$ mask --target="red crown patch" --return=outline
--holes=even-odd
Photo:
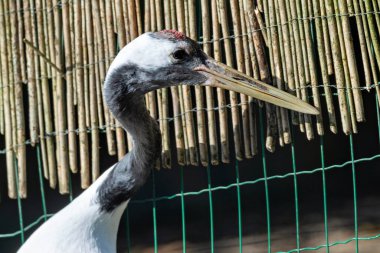
[[[169,30],[168,29],[160,31],[160,33],[171,36],[172,37],[179,40],[185,39],[187,37],[184,34],[176,30],[172,29]]]

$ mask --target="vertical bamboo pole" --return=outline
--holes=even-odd
[[[229,149],[228,126],[228,113],[226,107],[225,89],[217,88],[217,93],[218,109],[220,138],[221,150],[221,161],[224,163],[229,163],[229,156],[230,158]],[[222,62],[222,51],[220,43],[220,28],[218,12],[217,4],[217,0],[211,0],[212,24],[213,36],[213,40],[214,58],[218,61]]]
[[[370,88],[371,83],[372,85],[371,74],[371,70],[369,57],[367,49],[366,41],[363,22],[362,17],[363,19],[363,15],[359,16],[360,15],[355,15],[355,19],[357,27],[359,37],[359,41],[361,56],[362,64],[363,64],[365,83],[368,91]],[[349,5],[353,5],[354,11],[354,13],[360,13],[360,9],[359,5],[358,0],[348,0]]]
[[[73,88],[72,55],[72,49],[70,29],[70,6],[68,2],[64,2],[62,9],[63,33],[65,48],[65,58],[66,76],[65,74],[66,82],[66,94],[67,112],[68,142],[68,146],[69,166],[72,172],[75,173],[78,171],[77,162],[77,146],[75,128],[76,128],[74,108],[74,92]]]
[[[23,53],[21,53],[20,54],[20,64],[21,74],[20,72],[22,82],[27,83],[27,69],[26,67],[27,61],[25,57],[26,54],[24,54],[25,50],[25,45],[23,39],[19,39],[19,51]],[[20,38],[25,38],[26,34],[25,32],[26,28],[24,26],[24,12],[17,11],[20,13],[17,13],[18,19],[18,31]],[[24,10],[23,4],[24,5],[23,1],[16,1],[16,6],[18,10]]]
[[[100,82],[97,87],[100,92],[102,89],[102,84],[104,80],[106,72],[105,61],[104,45],[105,41],[104,40],[102,26],[100,16],[100,11],[99,0],[97,0],[92,2],[92,13],[95,26],[94,25],[98,46],[97,48],[99,56],[99,65],[98,63],[100,78]],[[98,102],[103,101],[103,109],[105,120],[106,126],[107,143],[108,151],[109,155],[116,155],[116,149],[114,136],[111,129],[112,123],[111,116],[107,106],[101,95],[96,97]],[[133,2],[135,1],[130,1]]]
[[[56,81],[57,103],[57,110],[58,132],[59,144],[58,142],[60,162],[60,167],[58,167],[58,176],[59,190],[61,194],[69,193],[69,169],[68,160],[67,145],[67,141],[66,137],[64,133],[66,129],[67,121],[66,117],[64,88],[63,85],[62,73],[57,72]],[[55,58],[55,63],[61,71],[63,68],[62,60],[61,39],[61,20],[60,16],[61,14],[59,8],[54,8],[54,22],[55,30],[54,36]],[[58,0],[54,0],[54,5],[58,4]]]
[[[258,24],[258,28],[257,31],[260,31],[262,35],[263,39],[263,43],[264,41],[265,45],[268,45],[269,43],[267,39],[267,34],[266,36],[267,30],[268,29],[265,25],[265,23],[264,21],[261,13],[257,6],[255,9],[252,2],[252,8],[254,8],[255,19],[256,19]]]
[[[376,31],[376,23],[375,25],[374,15],[368,15],[367,17],[368,21],[368,25],[370,34],[372,40],[372,44],[375,56],[378,66],[380,66],[380,44],[379,35]],[[365,0],[365,8],[367,13],[373,12],[373,7],[370,0]]]
[[[95,70],[95,65],[89,65],[89,81],[90,103],[91,107],[90,111],[91,125],[91,167],[92,181],[94,182],[98,177],[100,173],[99,164],[99,128],[98,114],[96,109],[97,99],[96,89]],[[91,14],[92,6],[90,1],[86,1],[86,21],[87,23],[86,36],[89,42],[99,40],[101,39],[96,36],[103,35],[100,33],[94,33],[92,24],[93,22],[93,18]],[[89,62],[95,62],[94,52],[95,49],[93,43],[88,43],[88,52]]]
[[[340,111],[343,130],[344,134],[351,134],[351,129],[350,116],[348,113],[345,90],[344,92],[345,80],[344,71],[342,63],[342,57],[339,46],[339,42],[337,25],[335,19],[332,15],[334,10],[333,9],[333,4],[332,0],[325,0],[325,4],[328,24],[330,34],[329,38],[331,43],[335,74],[338,91],[338,96]]]
[[[135,0],[135,4],[136,8],[135,6],[136,12],[137,13],[136,16],[137,22],[138,34],[142,34],[142,24],[141,9],[140,0]]]
[[[241,128],[239,116],[239,111],[237,94],[235,92],[229,91],[230,97],[231,108],[232,120],[232,124],[234,136],[235,155],[237,160],[242,160],[243,156],[241,138]],[[223,37],[228,37],[230,36],[227,17],[226,0],[218,0],[218,4],[220,17],[220,21],[222,26],[222,31]],[[227,40],[223,40],[227,65],[233,67],[233,56],[231,43],[229,39],[225,39]]]
[[[48,80],[48,67],[45,60],[40,58],[40,66],[41,84],[43,104],[43,117],[45,125],[45,131],[48,133],[45,138],[46,140],[46,145],[48,161],[49,187],[55,188],[57,183],[56,160],[54,152],[55,149],[54,144],[54,138],[49,134],[53,132],[52,113],[51,109],[50,90]],[[49,50],[45,42],[44,36],[40,36],[43,34],[47,37],[47,33],[45,33],[41,30],[47,28],[47,21],[42,12],[38,10],[37,15],[37,19],[39,31],[38,41],[39,49],[43,52],[48,56]],[[43,0],[38,0],[36,4],[36,9],[42,9],[43,5]],[[42,130],[41,128],[41,134],[46,134]]]
[[[77,1],[74,4],[74,13],[75,25],[74,29],[75,37],[75,61],[77,68],[75,73],[76,75],[75,77],[77,85],[77,90],[78,102],[77,106],[79,134],[79,146],[80,162],[81,186],[83,189],[88,187],[90,184],[90,175],[88,147],[88,140],[86,118],[85,90],[84,73],[84,50],[88,46],[84,47],[82,43],[87,44],[83,34],[88,30],[84,28],[86,24],[85,14],[86,16],[85,7],[85,3]]]
[[[158,99],[159,103],[158,102],[159,108],[159,119],[160,127],[162,135],[162,147],[161,160],[163,168],[170,168],[171,164],[170,143],[169,126],[168,121],[169,113],[168,88],[163,88],[157,92]],[[161,0],[156,0],[157,14],[157,29],[162,30],[164,26],[164,20],[170,17],[170,13],[165,13],[169,11],[169,6],[163,7]],[[163,5],[167,5],[170,3],[166,0]],[[170,18],[167,22],[170,23]]]
[[[113,30],[114,26],[113,22],[113,18],[111,1],[105,1],[106,13],[107,25],[108,47],[109,54],[112,58],[116,56],[116,43]],[[125,141],[124,129],[120,126],[119,122],[116,122],[116,132],[117,152],[119,160],[124,156],[126,152]],[[122,36],[123,36],[120,41],[119,46],[122,47],[126,45],[125,36],[125,31],[124,31]],[[121,15],[122,11],[118,10],[116,11],[121,12],[117,15]],[[119,29],[120,31],[120,27],[118,27]]]
[[[241,13],[244,13],[244,22],[246,27],[246,31],[248,40],[248,52],[245,54],[250,55],[247,57],[251,65],[251,75],[256,79],[260,79],[259,74],[259,69],[255,50],[253,41],[253,37],[250,23],[249,18],[249,12],[253,12],[253,6],[249,11],[248,4],[249,4],[247,0],[244,0],[241,8]],[[255,99],[249,96],[250,118],[250,131],[251,147],[251,151],[252,157],[258,153],[258,147],[257,124],[257,119],[255,110],[256,106]],[[252,1],[249,6],[252,6]]]
[[[364,15],[361,16],[362,19],[367,48],[367,50],[370,62],[372,74],[373,76],[373,80],[377,94],[380,98],[380,93],[379,80],[376,65],[374,52],[372,50],[371,39],[371,35],[369,31],[369,27],[368,20],[369,18]],[[366,12],[366,10],[365,5],[363,1],[359,1],[360,12]],[[357,0],[354,1],[357,2]],[[380,104],[380,99],[379,102]]]
[[[356,61],[353,39],[351,32],[349,17],[343,14],[340,18],[341,19],[343,34],[343,39],[346,51],[348,66],[350,77],[353,97],[355,106],[355,111],[356,119],[359,123],[365,121],[364,109],[363,104],[362,96],[360,88],[360,83],[358,71]],[[348,13],[347,1],[338,1],[339,9],[340,13]],[[349,82],[349,80],[346,81]]]
[[[256,58],[253,47],[252,35],[249,30],[248,20],[246,20],[246,14],[244,8],[244,0],[239,3],[239,8],[242,31],[243,37],[242,36],[243,42],[244,55],[245,69],[245,73],[250,76],[252,76],[253,68],[251,64],[257,60],[251,59],[251,57]],[[249,156],[251,157],[256,153],[255,148],[257,145],[258,138],[257,137],[256,125],[254,121],[254,100],[252,97],[248,97],[248,116],[249,134],[250,152]]]
[[[185,119],[186,131],[189,150],[190,165],[198,166],[198,161],[196,144],[196,140],[194,135],[193,126],[193,115],[191,111],[193,107],[192,105],[190,87],[185,85],[186,86],[180,86],[181,92],[179,92],[180,98],[182,94],[183,96],[184,105]],[[186,28],[185,23],[184,3],[180,0],[176,0],[176,4],[178,24],[178,31],[185,33]]]
[[[303,29],[303,23],[295,21],[293,24],[293,30],[295,41],[295,46],[297,65],[300,86],[301,90],[301,94],[302,100],[307,101],[308,94],[306,89],[307,79],[304,65],[305,59],[305,55],[307,58],[306,46],[301,44],[301,40],[304,40],[304,35],[302,37],[301,34],[304,34]],[[314,138],[314,136],[312,128],[310,115],[304,115],[305,123],[306,135],[309,140]],[[290,7],[292,18],[295,19],[301,14],[298,9],[300,8],[299,3],[296,5],[296,2],[290,0]],[[309,80],[310,78],[310,72],[309,74]]]
[[[10,94],[10,87],[8,67],[8,60],[10,52],[8,52],[7,45],[7,31],[11,26],[6,26],[5,15],[0,15],[0,50],[1,70],[2,74],[1,74],[3,86],[2,88],[3,90],[4,112],[5,124],[5,137],[6,159],[7,183],[8,194],[9,198],[13,199],[17,198],[16,184],[16,180],[14,166],[14,158],[13,145],[17,142],[12,137],[12,124],[10,102],[10,96],[14,94]],[[4,1],[0,1],[0,13],[5,13]]]
[[[18,172],[19,190],[19,195],[22,199],[27,197],[27,186],[26,163],[26,158],[25,135],[25,126],[23,98],[23,87],[19,73],[21,71],[20,67],[19,56],[20,54],[18,45],[19,41],[19,37],[18,33],[16,29],[17,25],[17,20],[16,1],[9,1],[10,19],[10,26],[12,38],[12,46],[11,51],[13,66],[13,78],[15,87],[14,88],[15,105],[16,115],[16,120],[17,146],[15,149],[17,153]]]
[[[43,172],[45,178],[47,179],[49,178],[47,150],[46,149],[45,128],[43,116],[43,107],[42,88],[41,90],[42,82],[42,77],[40,74],[40,64],[39,64],[41,49],[39,52],[34,54],[34,61],[35,69],[34,75],[36,83],[37,107],[38,111],[37,115],[38,125],[38,129],[37,138],[40,143]],[[37,36],[39,30],[43,29],[43,26],[39,27],[39,25],[36,12],[31,12],[32,34],[32,45],[38,45],[38,41]],[[36,9],[36,4],[34,1],[30,1],[30,9]],[[18,20],[22,20],[20,19],[21,14],[19,11],[18,16],[19,16]],[[33,50],[37,50],[34,47]]]
[[[207,166],[209,164],[208,145],[206,127],[207,127],[206,123],[204,110],[205,106],[204,101],[204,88],[201,86],[195,86],[195,90],[196,108],[197,129],[199,146],[199,153],[200,161],[203,166]],[[195,8],[195,0],[189,0],[188,3],[188,13],[189,33],[189,37],[195,41],[197,41],[197,28]],[[202,16],[202,23],[203,21],[203,14]]]
[[[269,70],[269,67],[266,60],[264,47],[263,43],[264,41],[262,32],[253,32],[252,37],[254,45],[259,72],[259,79],[267,83],[271,82]],[[267,130],[266,131],[266,147],[268,151],[273,152],[275,148],[276,122],[276,117],[275,113],[274,106],[268,103],[265,103],[266,109]],[[259,23],[256,15],[253,11],[253,0],[247,0],[247,13],[250,27],[251,31],[261,31]],[[267,9],[267,4],[263,4],[266,11]]]
[[[337,134],[337,126],[336,121],[335,110],[333,102],[333,98],[331,90],[329,86],[328,65],[324,48],[326,47],[325,42],[323,35],[322,21],[322,17],[315,19],[316,31],[316,35],[317,47],[318,53],[323,84],[325,96],[329,118],[330,131]],[[313,0],[314,16],[317,17],[321,16],[320,11],[320,6],[318,0]]]
[[[329,37],[329,34],[326,10],[325,5],[325,1],[323,0],[319,2],[320,6],[320,15],[322,19],[322,31],[324,35],[324,42],[325,48],[324,48],[326,56],[326,60],[328,69],[328,75],[333,75],[334,73],[333,60],[332,53],[332,49]]]
[[[352,132],[357,133],[356,115],[355,111],[356,111],[352,92],[350,78],[350,72],[348,64],[347,55],[343,34],[342,21],[339,16],[336,16],[336,21],[338,33],[339,42],[341,53],[343,66],[345,77],[345,85],[346,90],[345,90],[348,101],[351,124],[352,128]],[[335,13],[339,13],[339,5],[337,0],[334,0],[334,5]]]
[[[321,112],[321,107],[319,91],[317,86],[319,85],[317,74],[316,60],[314,54],[314,45],[312,41],[311,28],[309,19],[305,18],[304,21],[304,30],[306,43],[307,57],[308,60],[307,63],[309,69],[310,77],[310,82],[312,87],[313,103],[316,108]],[[317,132],[320,135],[324,135],[322,112],[316,116],[316,120]],[[302,11],[303,17],[307,17],[312,15],[312,13],[308,13],[309,6],[311,6],[311,0],[306,1],[308,2],[303,2],[302,7]]]
[[[289,26],[285,25],[288,20],[285,3],[285,0],[277,0],[277,3],[279,11],[280,16],[280,20],[277,22],[281,24],[281,26],[280,26],[283,36],[282,35],[285,58],[284,56],[284,58],[286,67],[287,83],[291,93],[295,95],[295,83],[293,66],[292,61],[292,54],[290,45]]]
[[[207,124],[208,131],[210,150],[210,161],[212,165],[216,165],[219,163],[218,154],[217,133],[214,108],[214,90],[210,87],[205,87],[206,92]],[[207,55],[211,55],[211,41],[210,43],[211,38],[210,23],[211,22],[210,17],[210,9],[209,2],[205,0],[201,0],[202,18],[202,23],[203,45],[203,50]]]
[[[122,0],[123,11],[124,21],[126,33],[126,38],[128,44],[131,40],[130,35],[129,19],[128,4],[127,0]]]
[[[242,124],[243,136],[243,140],[244,154],[246,158],[252,158],[251,153],[250,146],[251,148],[250,142],[249,115],[250,115],[249,111],[248,98],[245,94],[240,94],[241,112]],[[237,0],[233,0],[231,3],[231,13],[232,17],[234,34],[237,35],[242,35],[242,27],[239,10],[239,5]],[[235,37],[236,58],[237,68],[240,72],[245,72],[244,58],[244,54],[243,41],[241,36]]]
[[[36,87],[35,70],[34,53],[33,48],[29,46],[26,48],[26,52],[28,84],[28,105],[29,103],[28,110],[29,120],[30,140],[33,147],[37,141],[38,143],[38,131],[39,133],[38,124],[38,115],[37,104]],[[33,42],[32,34],[34,23],[31,17],[31,11],[24,12],[25,30],[25,39],[29,42]],[[23,9],[30,10],[30,1],[23,1]],[[18,12],[16,10],[15,14],[16,16]],[[16,74],[19,75],[19,73]]]
[[[185,165],[185,153],[184,136],[182,123],[180,115],[181,111],[180,106],[178,90],[178,87],[171,87],[172,102],[174,119],[175,136],[177,156],[177,161],[179,165]],[[164,22],[167,29],[173,28],[173,14],[174,8],[170,4],[168,1],[164,1],[164,11],[165,15]],[[164,116],[164,120],[165,119],[164,123],[168,125],[168,115]],[[163,109],[164,113],[167,113],[167,109]],[[167,98],[162,98],[167,102]]]
[[[9,88],[9,101],[11,114],[12,132],[13,147],[14,157],[17,158],[17,142],[18,144],[17,135],[17,123],[15,102],[15,89],[16,85],[14,79],[14,74],[13,59],[12,55],[13,51],[12,46],[11,15],[5,15],[6,34],[7,50],[8,58],[7,56],[8,66],[8,78]],[[4,10],[10,11],[10,5],[9,1],[4,1]],[[14,164],[14,159],[13,162]]]
[[[88,52],[87,47],[88,43],[86,39],[85,35],[82,40],[82,47],[80,48],[82,57],[82,64],[77,67],[83,69],[83,76],[82,80],[83,82],[83,86],[81,87],[77,87],[77,93],[79,98],[79,91],[81,88],[83,93],[84,99],[83,97],[84,103],[84,112],[86,127],[90,128],[90,110],[89,97],[88,70],[89,65],[88,58]],[[83,0],[81,3],[81,13],[82,17],[79,17],[82,25],[81,29],[82,33],[82,34],[86,34],[86,29],[87,24],[85,14],[85,3]],[[90,42],[93,43],[95,42]]]
[[[274,64],[274,69],[271,71],[274,73],[273,78],[274,83],[278,88],[282,90],[284,89],[283,76],[283,70],[282,66],[281,61],[280,43],[282,43],[279,39],[279,34],[277,28],[273,27],[281,21],[279,19],[277,22],[275,13],[278,8],[275,8],[275,4],[274,0],[269,0],[269,7],[268,5],[269,12],[270,26],[272,27],[269,32],[271,33],[272,53]],[[278,123],[280,132],[279,132],[280,142],[283,136],[284,143],[290,143],[291,138],[290,133],[290,128],[288,118],[288,114],[287,110],[283,108],[279,108],[278,111],[279,111],[278,118],[279,119]]]

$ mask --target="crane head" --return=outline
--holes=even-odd
[[[308,103],[288,93],[242,73],[222,63],[218,62],[205,54],[197,43],[176,30],[164,30],[159,32],[151,32],[145,33],[135,39],[123,48],[118,54],[112,63],[108,71],[105,84],[112,74],[116,72],[127,82],[134,83],[129,88],[136,92],[143,94],[156,89],[182,84],[185,85],[199,85],[217,87],[245,94],[254,98],[282,107],[292,110],[304,113],[318,115],[319,111]],[[123,77],[123,72],[128,73]]]

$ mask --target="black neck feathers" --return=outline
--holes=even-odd
[[[161,134],[157,123],[154,119],[150,117],[149,113],[145,106],[143,96],[145,92],[145,83],[137,68],[133,66],[125,66],[113,71],[107,76],[104,87],[104,96],[110,110],[116,118],[131,135],[133,139],[133,149],[127,154],[114,167],[105,180],[98,188],[98,200],[102,210],[109,212],[113,210],[122,203],[131,198],[146,181],[160,154],[161,150]]]

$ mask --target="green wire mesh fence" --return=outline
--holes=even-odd
[[[128,209],[125,214],[126,232],[126,246],[127,252],[133,252],[131,245],[133,239],[130,235],[129,227],[131,216],[129,209],[142,204],[151,205],[152,223],[153,252],[159,252],[160,236],[158,229],[158,219],[157,208],[162,201],[180,201],[180,207],[177,211],[181,213],[181,229],[182,245],[180,251],[184,252],[188,249],[186,210],[186,199],[192,197],[198,197],[206,194],[208,198],[209,220],[209,252],[216,252],[215,239],[215,229],[213,203],[213,195],[220,191],[236,191],[236,211],[238,232],[237,241],[239,252],[243,252],[244,247],[243,238],[243,224],[242,220],[243,214],[241,200],[241,190],[245,187],[253,186],[260,183],[264,184],[266,213],[265,218],[267,236],[266,240],[268,252],[274,252],[272,248],[273,243],[272,239],[271,212],[271,189],[268,183],[273,181],[272,188],[276,187],[275,180],[293,179],[293,187],[294,195],[293,202],[288,205],[294,205],[294,213],[296,234],[294,239],[296,247],[292,249],[283,249],[275,252],[300,252],[324,250],[323,252],[329,252],[334,246],[354,243],[355,252],[359,252],[359,242],[380,239],[380,230],[373,234],[364,236],[359,236],[357,180],[356,165],[366,162],[376,162],[380,157],[379,152],[367,157],[355,157],[355,145],[353,135],[347,136],[349,143],[350,159],[343,163],[330,165],[325,164],[325,137],[320,137],[319,147],[320,167],[308,170],[298,170],[297,165],[297,155],[295,151],[295,141],[291,145],[291,156],[292,172],[267,176],[268,167],[264,141],[263,115],[260,108],[259,113],[259,123],[261,150],[261,156],[254,159],[261,159],[263,177],[250,180],[241,180],[239,176],[239,162],[235,161],[235,182],[227,185],[217,185],[213,184],[209,167],[206,168],[207,180],[207,187],[194,191],[186,191],[184,184],[184,170],[189,169],[180,167],[180,191],[171,195],[158,195],[156,190],[160,188],[155,179],[160,172],[152,172],[152,197],[132,200]],[[353,227],[352,237],[332,241],[329,237],[329,213],[328,200],[329,196],[326,185],[326,172],[331,171],[335,172],[343,169],[350,169],[352,174]],[[298,180],[302,175],[318,175],[318,180],[322,180],[324,243],[319,245],[313,245],[301,246],[300,239],[302,235],[300,228],[300,206]],[[40,149],[37,145],[36,151],[41,199],[41,208],[42,214],[30,224],[24,223],[23,200],[17,198],[19,231],[0,234],[0,245],[7,242],[9,238],[20,238],[20,246],[25,240],[25,233],[32,231],[54,214],[47,213],[47,202],[45,196],[45,183],[43,179]],[[368,127],[377,127],[378,137],[380,141],[380,114],[379,109],[376,105],[377,125]],[[73,200],[73,191],[70,186],[69,202]],[[17,171],[17,160],[15,165]]]

